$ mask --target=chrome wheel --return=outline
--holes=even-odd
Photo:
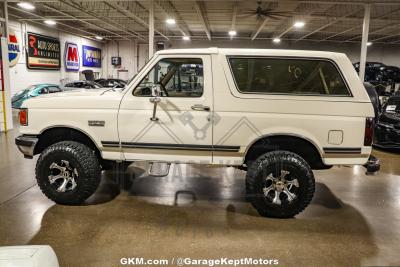
[[[281,205],[283,201],[291,202],[297,198],[297,190],[299,187],[299,183],[297,179],[290,176],[290,172],[285,170],[281,170],[279,177],[275,177],[271,172],[265,179],[265,185],[263,188],[263,192],[266,199],[276,205]]]
[[[77,187],[76,178],[78,178],[78,174],[77,169],[72,167],[69,162],[65,160],[61,160],[60,164],[54,162],[50,165],[49,170],[50,168],[50,174],[48,177],[50,184],[59,192],[66,192],[74,190]]]

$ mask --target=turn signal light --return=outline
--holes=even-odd
[[[21,109],[19,112],[19,121],[21,126],[27,126],[28,124],[28,110],[26,109]]]
[[[374,131],[374,118],[366,118],[365,130],[364,141],[364,146],[371,146],[373,141]]]

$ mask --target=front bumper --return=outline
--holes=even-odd
[[[15,143],[20,151],[23,153],[25,158],[32,158],[34,155],[34,151],[37,144],[39,140],[38,138],[34,136],[29,136],[23,135],[21,136],[20,136],[15,139]]]

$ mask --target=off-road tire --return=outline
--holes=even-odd
[[[37,182],[42,192],[51,200],[58,204],[69,205],[77,205],[81,204],[95,192],[100,182],[101,176],[101,167],[94,151],[85,145],[74,141],[63,141],[50,146],[41,153],[36,165],[36,176]],[[79,175],[76,181],[77,186],[72,191],[66,192],[59,192],[52,187],[48,178],[50,165],[57,160],[68,160],[76,169]]]
[[[303,158],[296,154],[288,151],[274,151],[263,154],[254,161],[249,163],[246,179],[246,197],[261,216],[279,218],[291,218],[304,210],[308,206],[312,199],[315,189],[315,182],[312,170],[307,162]],[[278,173],[278,170],[285,170],[291,172],[293,176],[297,179],[299,184],[297,197],[291,202],[284,202],[280,205],[270,202],[264,194],[263,190],[265,177],[274,171]]]

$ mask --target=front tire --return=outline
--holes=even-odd
[[[267,217],[284,218],[289,218],[294,216],[302,211],[308,206],[312,199],[315,189],[315,180],[311,169],[307,162],[301,157],[295,153],[284,151],[274,151],[262,155],[253,162],[250,163],[246,177],[246,189],[247,197],[260,215]]]
[[[36,169],[36,177],[38,185],[44,194],[51,200],[58,204],[69,205],[78,205],[82,203],[95,192],[100,182],[101,176],[101,170],[99,162],[94,151],[85,145],[74,141],[63,141],[50,146],[42,152],[37,162]]]

